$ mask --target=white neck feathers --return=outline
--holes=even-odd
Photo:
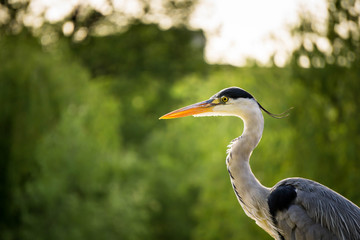
[[[232,185],[239,202],[248,216],[255,220],[257,224],[271,234],[273,234],[273,226],[268,225],[269,219],[271,220],[269,213],[263,206],[267,206],[266,200],[269,193],[269,189],[263,186],[256,178],[252,172],[249,164],[249,160],[252,152],[261,139],[264,126],[264,121],[261,109],[257,106],[257,102],[253,100],[252,104],[250,101],[248,106],[241,106],[236,115],[242,119],[244,123],[244,130],[242,135],[233,141],[229,147],[227,161],[226,161]]]

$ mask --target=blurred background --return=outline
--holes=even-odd
[[[174,109],[208,98],[225,87],[238,86],[251,92],[265,108],[276,114],[294,106],[289,118],[278,120],[265,116],[265,131],[261,142],[252,156],[251,163],[254,173],[263,184],[270,187],[283,178],[297,176],[314,179],[332,188],[359,205],[360,201],[359,183],[360,113],[360,0],[292,1],[279,0],[273,1],[155,0],[0,0],[0,240],[113,239],[192,239],[271,239],[246,216],[235,198],[225,165],[226,145],[242,132],[242,122],[235,118],[186,118],[159,122],[160,116]]]

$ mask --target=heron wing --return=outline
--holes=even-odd
[[[274,196],[276,194],[285,200],[286,205],[280,206],[279,204],[274,210],[274,205],[269,203],[270,211],[273,217],[274,222],[278,226],[280,234],[286,239],[302,239],[306,240],[319,239],[339,239],[356,240],[360,239],[360,209],[354,204],[342,196],[330,189],[316,182],[310,180],[299,178],[290,178],[280,182],[272,188],[269,198],[276,199]],[[286,198],[290,193],[291,189],[297,194],[292,198],[287,199],[291,202],[287,202]],[[276,200],[282,204],[284,204],[284,201]],[[282,195],[278,192],[282,191]]]

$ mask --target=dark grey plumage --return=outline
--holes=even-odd
[[[240,88],[236,87],[230,87],[225,89],[224,89],[212,96],[211,99],[214,99],[219,98],[223,96],[226,96],[233,99],[244,98],[250,98],[248,99],[254,98],[251,94],[244,90]]]
[[[360,240],[360,209],[354,204],[342,196],[325,186],[311,180],[299,178],[290,178],[281,181],[271,189],[270,197],[279,188],[283,186],[291,186],[295,188],[296,193],[296,197],[291,201],[286,209],[278,210],[273,217],[275,221],[275,225],[279,230],[284,239],[299,240],[316,240],[321,239],[356,240]]]

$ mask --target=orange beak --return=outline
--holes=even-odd
[[[175,110],[167,114],[166,114],[159,118],[160,119],[169,119],[178,118],[182,117],[191,116],[202,113],[207,112],[211,112],[213,107],[213,106],[217,105],[216,101],[213,100],[215,99],[211,99],[191,105]]]

